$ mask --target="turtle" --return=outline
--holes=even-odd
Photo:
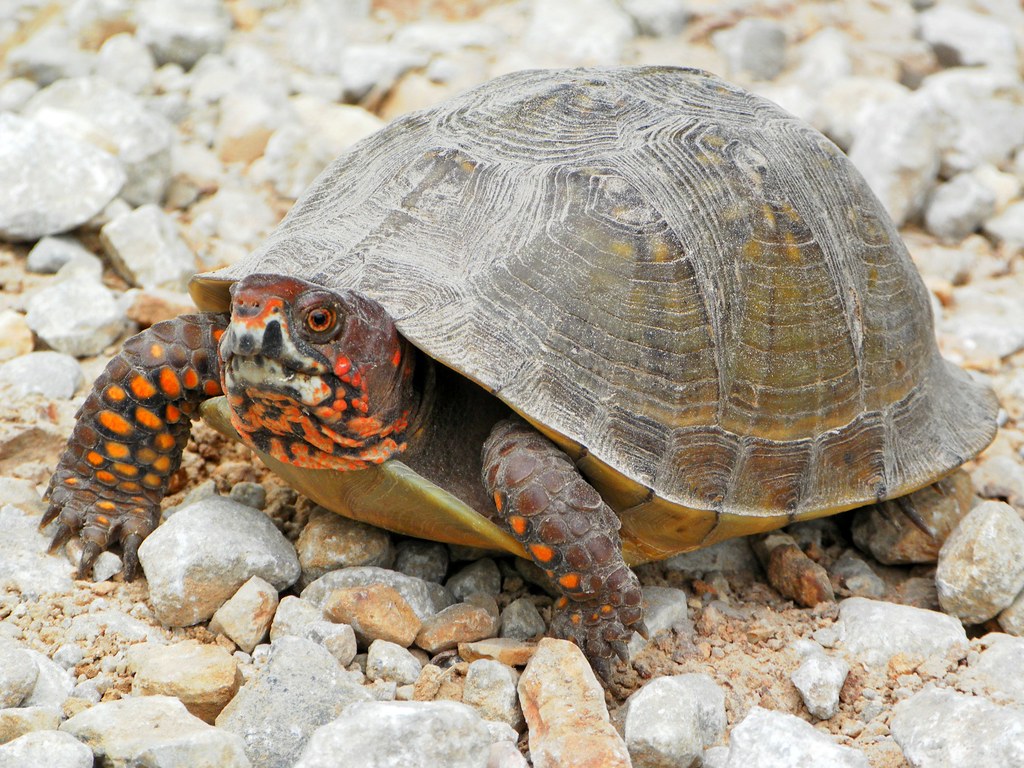
[[[265,242],[235,265],[195,277],[189,288],[201,312],[158,323],[127,341],[93,386],[49,485],[45,524],[57,519],[54,547],[76,534],[84,540],[82,570],[115,539],[123,546],[126,578],[136,574],[138,545],[158,522],[159,506],[197,415],[240,439],[297,489],[331,510],[405,534],[515,553],[541,567],[558,593],[551,631],[578,644],[603,674],[644,624],[641,588],[631,566],[729,539],[898,497],[932,484],[984,449],[995,436],[997,403],[989,388],[940,356],[928,294],[890,217],[844,154],[822,134],[768,101],[701,70],[662,66],[521,71],[496,78],[432,108],[400,117],[341,156],[317,178]]]

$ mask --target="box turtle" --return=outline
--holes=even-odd
[[[200,409],[223,430],[232,430],[297,489],[342,514],[414,536],[506,550],[533,559],[560,589],[552,631],[577,642],[603,672],[643,619],[639,584],[629,565],[912,492],[946,475],[993,440],[997,405],[991,391],[939,356],[928,294],[888,216],[850,162],[828,139],[773,104],[698,70],[663,67],[520,71],[491,81],[434,108],[399,118],[337,160],[315,181],[264,245],[234,266],[195,278],[190,291],[202,312],[155,325],[129,340],[95,383],[51,482],[45,523],[58,518],[55,547],[77,532],[84,541],[83,569],[114,539],[124,548],[126,577],[135,575],[137,546],[158,522],[160,502]]]

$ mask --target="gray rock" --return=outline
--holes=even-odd
[[[874,572],[868,564],[851,550],[847,550],[831,567],[830,573],[838,577],[841,583],[848,593],[852,595],[877,599],[883,597],[886,592],[885,582]]]
[[[530,4],[530,21],[523,37],[524,47],[545,61],[567,65],[619,64],[625,48],[635,34],[634,21],[618,4],[609,0],[564,0],[554,3],[543,0],[533,0]]]
[[[797,669],[792,673],[791,678],[809,712],[819,719],[829,719],[838,712],[840,692],[850,670],[849,665],[844,660],[827,656],[819,645],[811,641],[804,641],[806,645],[802,654],[803,660]]]
[[[786,34],[782,26],[773,21],[757,18],[745,18],[730,29],[716,33],[713,37],[713,42],[725,58],[728,71],[733,75],[745,74],[757,80],[770,80],[780,73],[785,65],[786,49]]]
[[[981,638],[979,642],[987,646],[975,659],[974,654],[970,654],[968,668],[960,672],[956,685],[965,692],[972,693],[986,698],[997,704],[1024,707],[1024,675],[1020,674],[1024,667],[1024,638],[1010,636],[999,633],[990,633]]]
[[[242,585],[214,614],[209,623],[210,632],[222,634],[230,639],[242,650],[249,653],[266,637],[278,605],[278,594],[273,585],[257,576],[253,576]]]
[[[44,595],[70,592],[73,587],[71,576],[74,569],[66,559],[48,555],[49,538],[38,530],[39,517],[36,511],[27,512],[15,505],[6,503],[0,506],[0,528],[3,532],[4,546],[0,548],[0,590],[12,590],[28,600],[36,600]]]
[[[143,101],[101,78],[90,77],[58,81],[35,95],[26,106],[25,113],[38,121],[51,123],[66,130],[71,130],[113,149],[126,174],[124,186],[119,195],[133,205],[161,202],[170,179],[170,155],[173,133],[171,124],[160,114],[149,109]]]
[[[929,99],[915,93],[906,98],[881,104],[871,111],[871,119],[856,136],[849,152],[850,158],[898,225],[904,224],[921,211],[935,183],[941,163],[940,140],[944,126],[940,112]]]
[[[996,194],[972,174],[965,173],[958,175],[935,189],[925,211],[925,225],[927,230],[946,242],[957,242],[978,229],[994,213],[996,206]]]
[[[918,15],[918,31],[921,38],[931,45],[940,63],[947,67],[966,66],[983,66],[1004,67],[1015,71],[1018,66],[1018,53],[1012,29],[1006,21],[950,5],[939,5]]]
[[[996,705],[982,698],[965,695],[949,690],[928,688],[896,704],[890,726],[893,736],[911,765],[926,768],[953,768],[957,766],[1007,766],[1024,765],[1024,711]]]
[[[350,28],[367,17],[370,10],[370,0],[343,0],[339,2],[326,2],[322,0],[301,0],[286,21],[287,56],[299,67],[315,75],[337,75],[339,41],[346,40]]]
[[[1024,636],[1024,592],[1022,592],[1014,601],[1011,605],[1002,611],[998,617],[998,622],[1001,628],[1011,635],[1018,636]]]
[[[1024,305],[1019,301],[1019,286],[1011,281],[1004,281],[1005,289],[992,282],[986,285],[972,284],[956,287],[953,292],[954,304],[944,310],[944,314],[937,324],[944,352],[958,356],[963,361],[985,367],[1024,348]]]
[[[345,47],[341,52],[338,73],[342,88],[342,96],[345,101],[354,103],[360,101],[372,91],[385,93],[406,73],[413,69],[425,66],[427,62],[426,56],[419,52],[406,50],[396,45],[388,44],[354,44]]]
[[[297,198],[335,157],[323,140],[307,127],[295,122],[286,122],[271,135],[262,154],[251,166],[250,175],[254,180],[269,182],[280,195],[293,199]]]
[[[34,347],[34,338],[25,318],[22,314],[13,310],[0,310],[0,363],[31,352]]]
[[[266,664],[259,667],[216,719],[218,729],[238,734],[245,740],[245,752],[254,765],[266,768],[288,768],[293,765],[310,737],[317,728],[338,718],[349,704],[360,702],[354,709],[361,710],[372,697],[338,663],[326,650],[311,641],[286,635],[272,642]],[[362,758],[360,751],[346,748],[345,752]]]
[[[228,494],[228,498],[241,504],[262,510],[266,505],[267,492],[262,484],[254,482],[240,482],[232,486]]]
[[[313,735],[294,768],[389,768],[393,766],[404,766],[408,768],[433,768],[440,765],[449,768],[484,768],[492,739],[482,720],[472,708],[460,703],[449,701],[428,702],[377,702],[349,707],[340,718],[321,728]]]
[[[30,733],[40,731],[49,731],[56,730],[63,719],[60,708],[47,706],[26,706],[16,708],[0,709],[0,744],[8,742]]]
[[[81,662],[84,657],[84,652],[81,647],[73,643],[63,643],[54,653],[52,657],[53,661],[65,669],[71,669]]]
[[[290,595],[286,595],[280,599],[270,630],[270,637],[271,641],[283,636],[289,635],[303,637],[306,626],[313,622],[323,620],[324,616],[322,609],[308,600]]]
[[[132,34],[122,33],[108,38],[101,47],[98,53],[94,69],[95,74],[109,81],[129,93],[140,94],[149,88],[155,73],[156,68],[153,56],[144,43]]]
[[[450,577],[444,585],[458,601],[462,601],[472,594],[480,593],[495,596],[501,592],[501,576],[497,565],[492,558],[483,558],[469,564]]]
[[[1024,246],[1024,200],[1007,206],[1001,213],[985,222],[984,227],[984,232],[1002,243],[1005,243],[1010,250],[1017,250]]]
[[[19,112],[33,95],[39,90],[38,84],[26,78],[13,78],[0,85],[0,112]]]
[[[933,611],[858,597],[853,597],[842,601],[839,606],[839,618],[837,626],[844,656],[851,660],[856,659],[869,665],[884,667],[892,656],[899,654],[920,659],[952,653],[962,656],[966,654],[968,645],[966,634],[960,622],[953,617]]]
[[[940,551],[936,575],[939,601],[944,611],[958,617],[966,624],[979,624],[993,617],[1011,604],[1024,588],[1024,522],[1014,509],[1004,502],[984,501],[967,514],[946,541]]]
[[[121,190],[126,178],[120,164],[112,155],[76,138],[15,115],[0,113],[0,238],[13,241],[32,241],[44,236],[68,231],[87,221],[104,208]]]
[[[452,53],[464,48],[495,48],[503,42],[506,36],[502,30],[494,25],[476,21],[454,23],[445,21],[418,21],[400,27],[391,38],[391,43],[401,50],[414,50],[421,53],[433,55]]]
[[[195,258],[179,234],[176,222],[157,205],[147,204],[109,222],[100,231],[101,241],[113,267],[133,285],[148,289],[184,290],[196,269]]]
[[[73,259],[84,256],[92,256],[91,252],[82,245],[77,238],[66,236],[47,236],[40,239],[33,247],[27,257],[26,266],[30,272],[49,274],[56,273],[60,268]]]
[[[988,164],[999,166],[1005,163],[1021,142],[1021,126],[1024,122],[1024,84],[1014,71],[983,68],[953,68],[929,75],[916,93],[938,114],[942,174],[947,177]]]
[[[224,498],[209,498],[181,509],[149,536],[140,547],[139,558],[147,578],[152,605],[158,620],[172,626],[187,626],[208,618],[252,576],[260,576],[280,591],[294,583],[300,575],[300,567],[293,547],[264,513]]]
[[[448,569],[449,560],[447,547],[443,544],[416,539],[407,539],[397,543],[394,569],[410,576],[430,582],[441,583],[444,579]]]
[[[240,736],[211,726],[189,713],[181,702],[170,696],[141,696],[100,703],[75,715],[60,726],[60,730],[74,736],[92,748],[104,765],[119,766],[136,765],[157,768],[249,768],[250,764],[246,757]]]
[[[823,90],[819,97],[819,107],[816,111],[813,120],[814,125],[847,152],[859,134],[868,129],[874,110],[889,102],[904,100],[911,93],[905,85],[880,77],[851,76],[838,79]]]
[[[231,19],[223,3],[218,0],[183,0],[169,4],[161,0],[146,0],[140,4],[136,14],[139,21],[137,32],[138,37],[148,45],[158,63],[163,64],[173,62],[187,69],[191,67],[206,54],[222,51],[231,27]]]
[[[28,41],[11,49],[6,56],[6,63],[13,77],[27,78],[42,86],[46,86],[60,79],[77,77],[86,74],[90,66],[92,57],[80,49],[77,43],[63,25],[50,24],[31,37]]]
[[[504,723],[518,732],[524,730],[525,724],[517,693],[518,675],[514,669],[498,661],[486,659],[479,659],[470,663],[466,675],[462,701],[476,710],[484,720]]]
[[[676,555],[664,561],[662,566],[671,571],[677,571],[687,575],[701,577],[708,573],[718,571],[727,573],[740,572],[757,574],[761,572],[760,564],[750,547],[750,541],[746,536],[727,540],[708,547]]]
[[[501,613],[501,622],[500,637],[522,640],[526,640],[542,634],[546,631],[546,624],[532,601],[525,597],[521,597],[510,603]]]
[[[322,609],[309,601],[293,596],[286,596],[280,601],[270,631],[271,641],[287,635],[291,635],[304,638],[323,646],[345,668],[351,663],[357,652],[357,641],[353,628],[346,624],[335,623],[325,619]]]
[[[395,560],[390,534],[382,529],[344,517],[318,506],[311,514],[296,543],[296,548],[303,573],[301,584],[310,584],[325,574],[340,568],[364,566],[388,567]]]
[[[635,632],[628,645],[630,657],[635,658],[648,643],[660,633],[668,632],[675,627],[690,626],[688,619],[687,595],[684,590],[670,587],[642,586],[644,605],[644,621],[647,627],[649,639],[645,640],[640,634]]]
[[[71,735],[54,730],[41,730],[28,733],[0,746],[0,768],[25,768],[44,765],[48,768],[94,768],[94,755],[90,748]]]
[[[832,768],[868,768],[869,763],[865,755],[854,749],[838,745],[829,736],[796,716],[768,710],[755,706],[740,723],[733,728],[730,735],[729,752],[726,768],[800,768],[826,765]]]
[[[381,584],[390,586],[402,595],[421,622],[454,603],[454,599],[443,586],[397,572],[370,566],[363,566],[339,570],[328,573],[305,588],[300,596],[319,606],[323,607],[329,595],[336,589]]]
[[[621,4],[626,13],[632,18],[639,32],[644,35],[659,37],[670,37],[678,34],[682,31],[692,14],[687,7],[687,0],[624,0]]]
[[[625,726],[625,740],[635,768],[660,768],[664,766],[682,766],[699,765],[705,748],[719,741],[726,732],[725,694],[709,676],[704,674],[684,674],[652,679],[628,698]]]
[[[0,647],[0,709],[20,706],[22,701],[27,698],[35,686],[39,670],[31,655],[13,645],[3,644]]]
[[[422,667],[416,657],[405,648],[397,644],[385,640],[377,639],[371,642],[367,652],[366,673],[369,680],[379,680],[392,681],[400,685],[413,684],[419,677]]]
[[[42,351],[18,357],[0,365],[0,386],[4,386],[17,398],[22,398],[32,394],[39,394],[51,399],[69,399],[83,383],[84,379],[81,367],[76,358],[58,352]]]
[[[74,281],[63,281],[48,285],[35,293],[28,299],[26,320],[33,331],[53,349],[77,357],[86,357],[99,354],[126,330],[128,323],[124,306],[112,292],[97,280],[86,279]]]
[[[791,78],[807,90],[817,95],[827,91],[834,84],[850,76],[854,70],[853,57],[855,42],[848,33],[840,29],[827,26],[813,34],[799,46],[799,65]]]

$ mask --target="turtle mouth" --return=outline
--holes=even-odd
[[[313,408],[333,397],[334,389],[318,372],[293,368],[277,359],[256,355],[247,357],[235,356],[228,359],[224,368],[225,385],[228,392],[249,394],[253,391],[272,392],[292,400],[297,404]]]

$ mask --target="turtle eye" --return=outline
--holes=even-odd
[[[335,320],[335,314],[331,309],[323,307],[314,307],[306,313],[305,321],[309,330],[315,333],[322,333],[333,327]]]

